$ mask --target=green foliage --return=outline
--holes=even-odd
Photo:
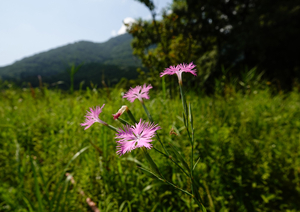
[[[257,67],[261,71],[265,71],[264,78],[280,82],[282,88],[292,88],[293,78],[300,78],[299,71],[300,66],[298,57],[300,30],[300,11],[299,2],[295,0],[280,1],[264,0],[182,0],[174,0],[171,6],[162,11],[162,20],[140,20],[131,27],[129,32],[133,37],[132,46],[134,50],[134,54],[141,58],[143,65],[150,70],[148,81],[153,84],[158,82],[153,77],[167,67],[184,62],[188,63],[192,61],[198,66],[200,79],[198,85],[207,80],[204,86],[208,86],[222,75],[221,67],[230,68],[233,76],[240,77],[240,71],[246,67]],[[145,1],[139,1],[145,4]]]
[[[82,65],[80,65],[76,67],[75,67],[74,63],[72,66],[71,64],[71,67],[68,71],[68,72],[70,76],[70,85],[71,83],[70,88],[71,95],[73,93],[74,89],[74,77],[75,73],[77,73],[81,66]]]
[[[130,44],[132,36],[128,34],[124,34],[111,39],[103,43],[97,43],[82,41],[57,48],[20,60],[11,65],[0,68],[0,75],[2,79],[16,82],[20,85],[24,82],[30,82],[34,87],[38,85],[37,75],[40,75],[43,79],[43,81],[51,84],[59,81],[63,81],[69,85],[66,89],[70,88],[72,84],[70,82],[69,75],[64,72],[70,68],[70,64],[76,66],[83,64],[87,65],[81,69],[85,69],[78,72],[86,71],[87,66],[93,66],[97,65],[100,70],[96,70],[93,68],[96,73],[93,73],[93,78],[87,74],[81,73],[84,77],[78,81],[84,80],[88,83],[91,81],[97,84],[101,84],[101,75],[103,74],[102,67],[107,66],[106,68],[112,68],[116,77],[117,76],[126,77],[123,73],[124,71],[129,69],[133,72],[129,75],[135,75],[136,71],[136,67],[140,65],[140,61],[132,55],[132,50]],[[115,80],[114,77],[107,79],[110,80]],[[76,80],[75,78],[75,85],[77,85]]]
[[[44,87],[44,93],[39,89],[19,89],[1,82],[0,110],[0,211],[85,211],[89,210],[85,200],[88,196],[95,202],[101,211],[198,211],[197,206],[193,204],[188,195],[179,192],[174,188],[146,175],[136,166],[149,167],[144,159],[142,151],[137,150],[121,157],[116,155],[116,145],[113,132],[99,124],[85,131],[79,124],[83,122],[86,111],[91,106],[106,104],[100,118],[108,123],[120,127],[119,123],[113,121],[112,116],[122,105],[127,104],[136,117],[147,118],[138,102],[131,103],[121,98],[121,92],[128,90],[123,88],[109,89],[89,89],[75,92],[71,95],[58,90],[48,90]],[[208,211],[300,211],[298,201],[300,197],[300,159],[299,155],[300,105],[300,96],[297,90],[290,93],[273,95],[267,88],[263,90],[252,84],[250,80],[245,90],[238,92],[234,89],[208,97],[192,92],[186,93],[186,101],[193,105],[194,152],[195,158],[199,158],[194,170],[195,181],[200,185],[199,193]],[[175,99],[163,98],[164,95],[170,97],[170,90],[165,88],[165,94],[154,90],[150,91],[150,99],[145,102],[153,118],[163,128],[159,132],[161,141],[166,144],[170,142],[183,157],[187,158],[189,141],[181,139],[187,134],[181,116],[182,106],[178,94]],[[181,174],[179,168],[171,168],[169,159],[157,156],[149,151],[163,175],[171,182],[182,187],[191,187],[188,178]],[[71,173],[77,183],[71,185],[68,178],[64,176],[66,172]],[[244,84],[252,77],[249,73],[245,78]],[[169,113],[163,113],[157,108],[165,108]],[[180,161],[180,156],[174,155],[174,160]],[[173,152],[171,147],[166,145],[169,152]],[[233,86],[225,83],[224,88]],[[91,144],[97,145],[98,149],[93,148]],[[79,191],[84,191],[84,197]]]

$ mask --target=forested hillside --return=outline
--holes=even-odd
[[[102,80],[102,76],[106,76],[105,78],[109,81],[116,81],[122,77],[136,77],[136,67],[141,65],[140,60],[132,55],[132,50],[130,44],[132,37],[129,33],[112,38],[105,43],[95,43],[86,41],[82,41],[70,44],[28,57],[14,63],[15,64],[0,68],[0,77],[5,80],[6,79],[14,81],[18,83],[29,82],[34,85],[38,83],[37,76],[40,75],[44,82],[53,83],[57,81],[65,81],[69,80],[69,76],[68,71],[71,66],[75,66],[82,65],[77,74],[77,75],[75,80],[80,82],[82,80],[93,81],[97,83]],[[78,77],[80,74],[80,80]]]

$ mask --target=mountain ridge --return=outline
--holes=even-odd
[[[134,56],[133,57],[131,45],[132,36],[128,33],[111,38],[105,42],[99,43],[88,41],[78,41],[68,44],[26,57],[7,66],[0,67],[0,77],[5,80],[21,81],[41,75],[44,78],[51,77],[52,80],[58,80],[52,76],[65,74],[68,68],[73,65],[77,66],[81,64],[86,65],[92,63],[94,67],[96,67],[98,63],[101,67],[103,75],[103,69],[106,65],[110,67],[114,67],[114,71],[120,70],[120,74],[122,75],[121,70],[127,69],[134,70],[141,65],[141,61]],[[97,67],[93,69],[96,71]]]

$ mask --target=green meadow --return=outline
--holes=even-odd
[[[90,198],[101,211],[156,211],[160,212],[175,211],[200,211],[196,203],[187,195],[143,172],[139,167],[150,167],[139,148],[122,156],[116,154],[115,132],[98,123],[86,130],[79,124],[84,122],[86,111],[91,107],[106,105],[99,118],[116,127],[122,127],[120,122],[113,120],[112,114],[116,113],[122,105],[127,105],[137,119],[148,120],[139,101],[131,103],[122,97],[122,93],[127,92],[129,87],[123,88],[89,89],[76,91],[72,94],[57,89],[19,88],[11,87],[2,82],[0,93],[0,211],[52,211],[93,211],[86,202],[86,198]],[[186,100],[192,104],[195,133],[195,160],[200,158],[195,170],[195,176],[200,186],[199,191],[207,211],[216,212],[256,211],[260,212],[273,211],[300,212],[300,95],[297,89],[288,93],[273,94],[268,87],[240,91],[225,86],[223,90],[212,95],[206,95],[196,90],[186,90]],[[166,147],[170,143],[177,147],[187,160],[191,150],[182,118],[182,107],[178,91],[156,88],[150,90],[150,99],[144,101],[155,122],[163,129],[157,131]],[[173,166],[170,160],[161,156],[153,149],[149,151],[164,176],[176,185],[189,191],[191,187],[189,179]],[[158,141],[154,140],[153,144],[157,149],[163,150]],[[122,118],[129,120],[125,113]]]

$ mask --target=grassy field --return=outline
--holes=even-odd
[[[121,106],[126,104],[136,116],[148,120],[138,101],[131,103],[121,97],[128,88],[122,89],[77,91],[71,95],[59,90],[33,89],[1,88],[0,102],[0,211],[92,211],[86,202],[87,197],[91,198],[101,211],[200,211],[196,204],[186,195],[139,170],[138,165],[149,166],[139,148],[120,157],[116,153],[115,133],[97,123],[85,131],[80,125],[85,119],[86,110],[92,107],[106,104],[99,118],[116,127],[122,126],[119,122],[113,120],[112,116]],[[296,91],[285,94],[272,95],[268,90],[252,90],[245,92],[237,92],[233,90],[222,95],[204,96],[191,91],[186,94],[187,101],[192,103],[194,116],[195,140],[195,158],[201,157],[195,171],[196,179],[201,186],[199,190],[208,211],[282,211],[291,212],[300,211],[300,94]],[[165,93],[152,89],[150,93],[150,99],[145,102],[154,120],[163,129],[158,131],[164,143],[172,143],[188,158],[191,151],[182,122],[182,107],[179,96],[170,99],[168,89]],[[188,179],[167,160],[151,149],[150,153],[163,173],[168,179],[184,189],[191,190]],[[72,176],[76,183],[71,183],[70,177],[66,177],[66,172]],[[154,140],[154,146],[161,149],[158,142]],[[177,135],[169,135],[172,128]]]

